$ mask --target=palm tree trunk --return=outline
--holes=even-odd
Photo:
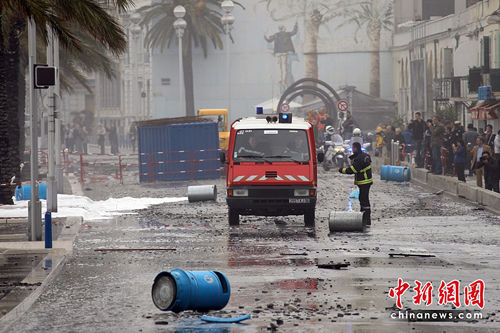
[[[318,79],[318,61],[317,42],[319,34],[319,29],[321,22],[321,18],[314,12],[310,15],[306,15],[305,20],[305,38],[304,49],[305,71],[305,78],[311,78]],[[315,98],[314,96],[306,95],[304,98],[304,102],[308,102]]]
[[[20,129],[19,109],[20,95],[18,82],[24,82],[21,72],[20,61],[19,33],[25,26],[25,21],[19,20],[11,24],[11,29],[7,37],[0,33],[0,184],[10,183],[12,177],[15,176],[18,181],[20,178],[19,165],[20,165],[21,137],[22,133]],[[12,197],[16,186],[0,186],[0,204],[13,204]],[[7,43],[4,40],[4,36],[8,38]]]
[[[305,64],[305,77],[318,79],[318,63],[317,46],[317,42],[319,31],[320,22],[318,22],[312,17],[310,17],[305,19],[305,48],[304,52]]]
[[[194,91],[193,80],[192,51],[192,47],[191,43],[190,38],[185,38],[187,44],[185,50],[183,57],[184,57],[183,66],[184,78],[185,96],[186,112],[186,116],[195,116],[194,107]]]
[[[372,40],[373,50],[371,53],[370,76],[370,95],[377,97],[380,97],[380,49],[381,29],[381,25],[379,21],[374,21],[368,26],[369,31],[368,32]]]

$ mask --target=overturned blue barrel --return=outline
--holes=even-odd
[[[24,200],[31,200],[31,185],[24,185],[20,186],[17,186],[15,192],[15,198],[17,201]],[[39,199],[43,199],[46,200],[47,198],[47,184],[45,183],[39,183],[38,186]]]
[[[387,165],[383,165],[381,168],[380,177],[381,175],[381,180],[396,181],[400,182],[409,181],[411,177],[410,167],[397,166]]]
[[[176,313],[187,310],[193,310],[202,312],[212,310],[219,310],[225,307],[229,301],[230,295],[230,285],[228,279],[223,273],[216,271],[187,271],[180,269],[175,269],[171,271],[163,271],[156,276],[152,287],[152,299],[156,307],[163,311],[172,311]]]

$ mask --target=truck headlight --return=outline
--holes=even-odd
[[[238,196],[236,197],[240,196],[238,197],[248,196],[248,189],[233,189],[233,196]]]
[[[294,192],[294,196],[299,197],[309,196],[309,190],[307,189],[295,189]]]

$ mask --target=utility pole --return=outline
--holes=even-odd
[[[47,211],[52,212],[57,212],[57,185],[55,175],[55,158],[54,154],[56,150],[55,143],[55,114],[56,102],[55,87],[51,86],[48,90],[48,98],[49,102],[47,106],[48,110],[48,132],[47,130],[48,137],[47,141],[48,159],[47,191]],[[47,58],[47,64],[50,66],[54,66],[54,37],[52,29],[49,26],[48,31]]]
[[[34,86],[34,66],[36,62],[36,26],[33,19],[29,19],[28,26],[29,60],[29,92],[30,124],[31,146],[30,161],[31,173],[30,177],[31,185],[31,197],[28,206],[28,210],[29,230],[28,235],[30,240],[35,241],[41,241],[42,237],[41,210],[41,203],[39,199],[38,188],[38,118],[37,101]]]
[[[61,155],[62,147],[61,143],[62,139],[61,134],[61,125],[59,105],[61,100],[60,95],[59,65],[59,40],[57,36],[53,33],[53,39],[54,51],[53,55],[54,59],[54,65],[56,68],[56,76],[54,90],[54,104],[55,126],[55,143],[54,147],[55,155],[55,173],[57,188],[57,193],[63,193],[63,175],[61,161]],[[57,200],[56,202],[56,210],[57,208]]]

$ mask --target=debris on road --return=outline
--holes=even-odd
[[[305,256],[309,254],[305,252],[301,253],[280,253],[280,255],[285,256]]]
[[[97,248],[93,250],[96,252],[124,252],[143,251],[176,251],[176,249],[174,248]]]
[[[251,314],[248,314],[237,317],[229,318],[214,317],[210,316],[206,316],[206,315],[201,317],[201,320],[208,322],[221,323],[238,323],[240,322],[251,318]]]
[[[436,256],[432,254],[416,253],[389,253],[389,256],[392,257],[398,257],[402,256],[405,257],[436,257]]]
[[[350,264],[349,262],[345,262],[343,263],[339,263],[321,264],[317,264],[317,267],[323,269],[334,269],[339,270],[342,268],[346,268],[351,265]]]

